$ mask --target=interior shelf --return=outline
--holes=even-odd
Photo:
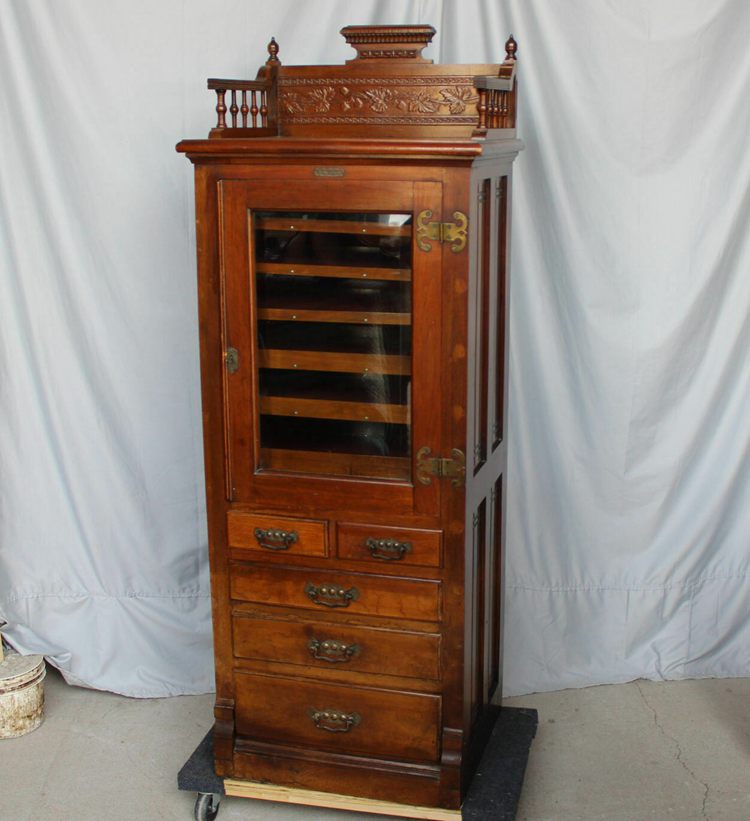
[[[408,479],[410,474],[408,427],[404,424],[391,424],[372,421],[368,422],[297,418],[284,418],[262,414],[261,419],[261,433],[260,468],[318,474],[328,474],[360,476],[364,475],[382,478]]]
[[[405,375],[411,373],[411,357],[407,356],[327,352],[323,351],[267,349],[260,349],[258,353],[258,367],[267,368],[310,370],[355,373],[376,373]]]
[[[289,237],[266,234],[255,256],[257,265],[283,264],[296,269],[319,264],[324,259],[326,268],[373,269],[385,269],[398,270],[409,267],[410,249],[408,238],[403,237],[373,236],[355,237],[349,245],[337,242],[337,234],[299,234]]]
[[[411,225],[407,224],[399,225],[392,225],[372,220],[318,219],[297,216],[261,217],[256,215],[255,228],[261,230],[292,231],[387,236],[407,237],[411,235]]]
[[[271,448],[299,450],[326,454],[341,453],[374,456],[405,456],[409,453],[408,426],[404,424],[388,423],[372,420],[366,422],[359,420],[336,420],[294,417],[284,418],[261,414],[261,433],[264,445]]]
[[[356,454],[320,453],[271,448],[260,448],[260,469],[288,472],[322,475],[334,474],[340,476],[368,477],[408,481],[410,477],[410,459],[405,457],[364,456]]]
[[[315,371],[303,371],[277,370],[261,368],[259,372],[259,386],[260,396],[267,396],[336,401],[398,405],[408,406],[410,394],[409,376],[373,374],[331,373]]]
[[[400,325],[407,326],[411,324],[411,313],[389,312],[345,311],[339,310],[333,311],[315,310],[295,308],[259,308],[257,317],[261,320],[310,322],[344,323],[379,325]]]
[[[261,414],[280,416],[297,416],[307,418],[316,418],[358,421],[372,421],[402,424],[409,424],[409,407],[405,405],[328,400],[308,399],[293,397],[261,396],[260,401]]]
[[[328,313],[340,311],[367,313],[371,312],[400,313],[410,316],[410,295],[408,287],[404,287],[400,283],[352,280],[345,286],[335,280],[310,278],[301,281],[292,277],[259,275],[257,281],[259,309],[269,308],[310,310]]]
[[[397,355],[408,356],[411,351],[411,336],[409,330],[393,325],[360,324],[307,323],[261,320],[259,324],[258,341],[260,349],[323,351],[334,353],[351,353],[375,355]]]
[[[352,278],[363,279],[388,280],[410,282],[412,273],[411,268],[393,268],[344,265],[332,265],[313,263],[302,264],[291,262],[278,263],[266,262],[257,262],[256,271],[263,274],[307,277]]]

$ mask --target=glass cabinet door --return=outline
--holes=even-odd
[[[436,457],[441,449],[441,365],[445,356],[442,328],[442,248],[436,243],[426,251],[417,226],[417,214],[438,213],[442,206],[442,184],[433,181],[361,180],[349,183],[292,179],[221,181],[219,211],[221,245],[218,259],[224,357],[231,356],[223,374],[227,491],[228,500],[301,509],[313,500],[392,512],[433,514],[439,503],[439,482],[425,482],[417,469],[417,454],[428,451]]]
[[[259,423],[257,469],[409,481],[411,477],[412,381],[412,215],[407,213],[359,213],[328,211],[266,211],[253,211],[250,250],[255,274],[256,336],[255,379]]]

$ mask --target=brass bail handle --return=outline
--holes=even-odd
[[[393,561],[402,560],[406,554],[410,553],[413,545],[409,542],[400,542],[396,540],[368,538],[365,544],[370,554],[371,558],[383,561]]]
[[[254,535],[260,547],[271,550],[288,550],[290,546],[298,541],[298,533],[295,531],[286,531],[279,529],[264,529],[257,527],[254,530]]]
[[[348,607],[352,601],[356,601],[359,597],[359,592],[355,586],[347,589],[333,585],[322,585],[318,586],[310,582],[305,587],[305,592],[309,599],[317,604],[328,607]]]
[[[359,645],[355,644],[348,644],[336,640],[328,639],[322,639],[313,638],[308,643],[308,649],[312,657],[317,660],[321,660],[332,663],[343,663],[348,662],[359,654],[360,650]]]
[[[352,728],[358,726],[361,720],[357,713],[348,713],[336,710],[311,710],[310,715],[315,726],[319,729],[335,733],[341,733],[350,732]]]

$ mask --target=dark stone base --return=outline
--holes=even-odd
[[[177,782],[179,790],[193,791],[200,793],[211,793],[224,795],[224,788],[223,779],[215,774],[214,768],[212,734],[214,730],[210,729],[191,756],[178,773]]]
[[[531,744],[536,732],[538,721],[537,711],[533,709],[504,707],[500,713],[471,784],[462,808],[462,819],[469,821],[513,821],[516,815]]]
[[[536,733],[538,719],[537,710],[521,708],[502,708],[462,808],[462,819],[469,821],[511,821],[515,819],[531,743]],[[212,732],[210,730],[178,773],[178,789],[201,793],[224,794],[223,779],[215,774],[213,764]]]

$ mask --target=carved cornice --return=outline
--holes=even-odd
[[[402,26],[349,26],[342,29],[341,33],[349,44],[357,51],[357,58],[352,62],[375,59],[408,60],[412,62],[425,62],[421,56],[421,52],[431,41],[436,31],[432,26],[422,25],[404,25]]]

